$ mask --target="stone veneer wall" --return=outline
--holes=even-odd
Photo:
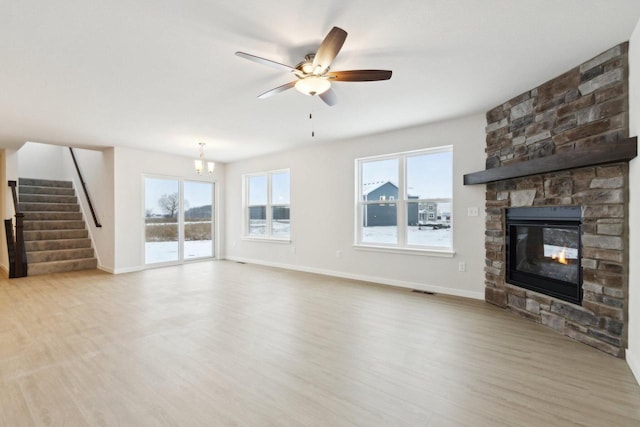
[[[486,202],[486,235],[485,300],[508,309],[524,317],[551,327],[565,335],[619,357],[625,357],[628,285],[628,163],[611,164],[494,182],[487,185]],[[487,169],[569,151],[579,151],[595,144],[607,143],[628,137],[628,43],[623,43],[562,75],[487,112]],[[583,225],[582,232],[583,302],[580,306],[506,283],[505,208],[516,206],[545,206],[578,205],[582,207]]]

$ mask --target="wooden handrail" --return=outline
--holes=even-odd
[[[102,227],[98,219],[91,200],[88,190],[84,181],[80,170],[74,153],[73,148],[69,147],[69,149],[74,164],[87,201],[96,227]]]
[[[25,244],[24,243],[24,214],[20,211],[16,188],[17,184],[16,181],[8,181],[8,184],[11,189],[13,198],[16,222],[15,227],[16,233],[14,241],[13,235],[7,231],[7,244],[10,253],[11,250],[8,245],[13,245],[13,262],[10,267],[10,278],[26,277],[28,269]],[[4,223],[6,227],[10,228],[8,224]]]
[[[8,186],[12,189],[12,193],[14,206],[14,210],[16,213],[20,212],[19,209],[18,199],[16,190],[17,182],[15,181],[10,181],[12,180],[8,181]]]

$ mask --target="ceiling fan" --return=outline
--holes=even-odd
[[[322,42],[315,54],[307,54],[302,62],[293,67],[254,55],[242,52],[235,52],[237,56],[265,65],[280,69],[292,74],[298,79],[263,93],[257,97],[263,99],[294,87],[300,92],[310,96],[318,95],[327,105],[332,106],[336,104],[337,100],[336,94],[331,88],[331,83],[339,81],[348,82],[355,82],[387,80],[391,78],[392,71],[384,70],[364,70],[330,71],[330,66],[342,47],[347,37],[347,32],[338,27],[333,27]]]

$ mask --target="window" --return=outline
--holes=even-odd
[[[245,235],[249,237],[277,239],[286,240],[290,239],[290,174],[288,170],[282,170],[259,174],[245,175],[244,179],[245,193],[245,212],[246,216],[245,229]]]
[[[452,148],[448,146],[431,149],[400,153],[356,160],[358,187],[356,217],[356,245],[364,246],[446,251],[452,251]]]
[[[214,256],[213,222],[214,216],[214,184],[210,182],[187,181],[173,178],[151,177],[145,177],[145,211],[144,215],[145,231],[145,264],[177,263],[186,260],[191,260],[201,258],[209,258]]]

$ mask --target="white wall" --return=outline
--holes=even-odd
[[[7,185],[7,181],[12,180],[18,181],[18,155],[16,150],[10,149],[3,149],[3,178],[2,207],[3,219],[14,219],[15,211],[12,198],[12,194]],[[6,251],[6,237],[4,231],[4,224],[2,224],[2,238],[4,239],[2,245],[5,247],[2,252],[0,260],[0,265],[2,269],[8,272],[8,255]]]
[[[630,162],[630,195],[629,218],[630,243],[629,308],[628,349],[626,353],[626,358],[638,381],[640,382],[640,224],[638,220],[640,216],[640,159],[636,158]],[[640,132],[640,22],[639,20],[630,40],[629,60],[630,74],[629,78],[630,88],[629,98],[630,106],[630,136],[638,136]]]
[[[462,186],[463,174],[484,170],[485,124],[484,114],[362,138],[308,146],[304,148],[228,164],[226,179],[226,257],[232,259],[320,273],[477,298],[484,298],[484,214],[485,186]],[[457,253],[453,258],[369,251],[354,248],[354,162],[357,158],[439,146],[453,145],[454,171],[453,213],[454,217],[454,249]],[[291,168],[291,216],[292,238],[291,244],[242,240],[242,175],[279,169]],[[467,207],[479,207],[479,217],[467,217]],[[467,272],[458,272],[458,264],[461,260],[467,263]]]
[[[2,220],[9,219],[6,213],[6,194],[8,190],[5,168],[5,150],[0,148],[0,212],[2,212]],[[6,236],[4,224],[0,225],[0,246],[0,271],[0,277],[2,274],[7,275],[8,273],[8,257],[6,241]]]
[[[144,220],[143,177],[147,175],[186,179],[190,180],[216,182],[216,198],[214,206],[216,214],[216,254],[224,241],[224,237],[220,231],[219,224],[224,222],[220,201],[223,196],[222,191],[225,186],[225,165],[216,163],[214,175],[203,174],[199,175],[195,173],[193,160],[198,154],[196,146],[192,157],[184,157],[117,147],[114,152],[115,180],[115,209],[114,213],[115,225],[115,273],[134,271],[144,269]]]
[[[19,173],[21,178],[27,178],[57,180],[69,180],[70,175],[65,167],[65,151],[68,152],[68,148],[54,145],[27,142],[18,150],[19,168]]]
[[[74,148],[74,152],[92,203],[101,227],[96,227],[89,205],[68,149],[64,147],[63,166],[67,175],[65,179],[72,180],[91,236],[98,261],[98,268],[112,273],[115,268],[115,241],[114,204],[115,198],[114,181],[114,148],[108,148],[101,151]]]

